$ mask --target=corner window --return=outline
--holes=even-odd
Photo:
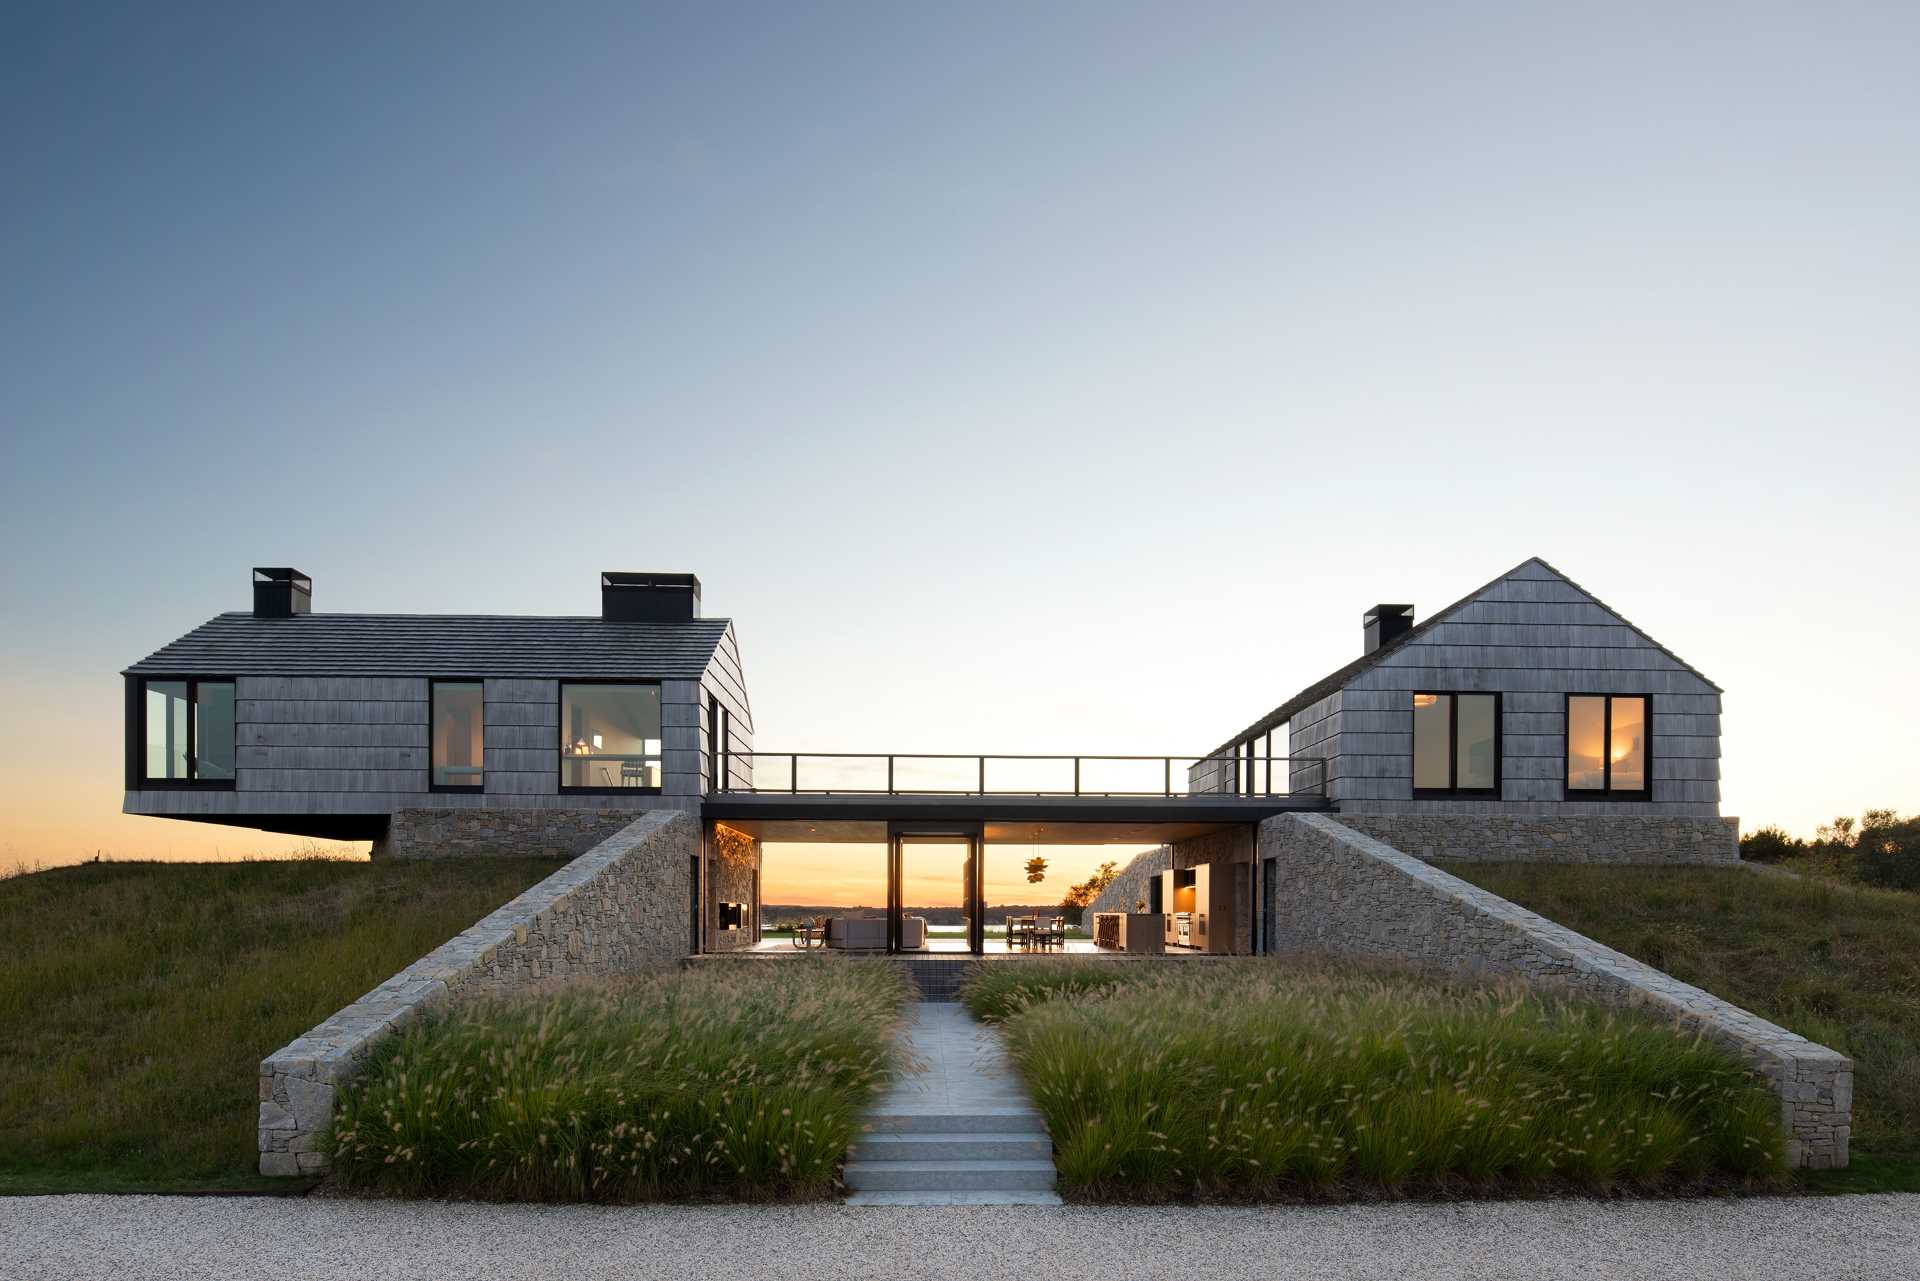
[[[1566,789],[1569,797],[1642,799],[1650,795],[1651,712],[1649,696],[1589,695],[1568,695],[1566,709]]]
[[[635,789],[658,791],[662,785],[663,766],[660,687],[653,684],[562,684],[560,690],[559,735],[561,790],[620,792]]]
[[[1413,789],[1416,794],[1495,794],[1500,784],[1500,717],[1499,694],[1419,692],[1412,694],[1412,721]]]
[[[484,753],[483,686],[477,682],[436,682],[432,684],[431,786],[433,790],[477,791],[482,789]]]
[[[235,697],[233,680],[180,679],[144,680],[141,699],[142,782],[167,785],[200,784],[232,787],[236,760]]]

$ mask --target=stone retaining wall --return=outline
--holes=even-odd
[[[1570,863],[1669,864],[1735,863],[1738,859],[1738,819],[1659,815],[1570,815],[1536,816],[1497,814],[1350,814],[1342,811],[1339,822],[1422,859]]]
[[[645,809],[568,809],[422,808],[397,811],[392,815],[386,835],[375,842],[371,855],[377,860],[495,857],[573,857],[581,854],[633,823]]]
[[[680,811],[656,811],[635,819],[628,815],[621,830],[264,1060],[260,1067],[259,1143],[261,1173],[270,1176],[310,1173],[326,1166],[316,1141],[331,1121],[336,1089],[352,1078],[380,1038],[430,1006],[455,995],[497,994],[544,980],[627,973],[683,958],[689,951],[690,858],[698,852],[698,822]]]
[[[1149,883],[1163,871],[1173,866],[1173,850],[1171,846],[1162,846],[1138,854],[1118,872],[1115,880],[1083,910],[1082,921],[1090,931],[1094,913],[1134,911],[1136,902],[1150,901]]]
[[[1260,855],[1276,860],[1276,890],[1265,903],[1268,933],[1275,949],[1385,956],[1459,972],[1517,975],[1613,1005],[1647,1007],[1664,1012],[1741,1053],[1763,1072],[1779,1096],[1793,1164],[1814,1169],[1847,1164],[1851,1116],[1852,1060],[1436,868],[1363,832],[1346,815],[1298,814],[1273,817],[1260,824]]]

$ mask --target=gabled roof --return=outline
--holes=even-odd
[[[728,618],[699,619],[677,624],[610,622],[597,617],[552,617],[314,613],[285,618],[262,618],[239,612],[221,614],[125,670],[125,675],[164,674],[327,676],[371,675],[441,677],[637,677],[700,679],[732,623]]]
[[[1342,688],[1360,675],[1498,585],[1529,566],[1538,565],[1588,597],[1593,603],[1613,615],[1640,638],[1718,692],[1725,692],[1717,685],[1588,590],[1540,557],[1531,557],[1424,620],[1393,641],[1349,663],[1306,688],[1208,754],[1210,758],[1231,751],[1236,744],[1265,733],[1290,720],[1294,715]]]

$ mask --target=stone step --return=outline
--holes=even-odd
[[[843,1181],[852,1191],[953,1191],[957,1190],[1012,1191],[1050,1190],[1055,1186],[1056,1170],[1051,1160],[963,1160],[847,1161]]]
[[[848,1159],[863,1162],[902,1160],[1051,1160],[1051,1141],[1045,1133],[978,1131],[967,1133],[872,1133],[855,1142]]]
[[[926,1206],[967,1205],[990,1206],[1060,1206],[1064,1204],[1058,1193],[1050,1191],[1020,1190],[998,1190],[890,1191],[879,1190],[852,1193],[844,1203],[850,1206]]]
[[[919,1111],[899,1109],[870,1113],[863,1122],[870,1133],[942,1133],[951,1134],[985,1132],[1047,1134],[1044,1118],[1034,1107],[981,1107],[964,1111]]]

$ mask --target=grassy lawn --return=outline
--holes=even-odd
[[[1416,1193],[1495,1195],[1775,1187],[1785,1182],[1784,1141],[1771,1091],[1727,1051],[1648,1018],[1504,987],[1449,981],[1383,968],[1279,958],[1233,963],[1092,966],[1059,961],[981,967],[964,994],[975,1016],[1001,1022],[1010,1052],[1048,1120],[1063,1192],[1093,1200],[1329,1198]]]
[[[345,1187],[393,1194],[514,1200],[627,1202],[690,1197],[746,1199],[819,1197],[830,1193],[865,1106],[896,1065],[895,1031],[912,986],[900,967],[876,961],[800,960],[785,964],[733,963],[559,987],[506,998],[457,1004],[389,1038],[358,1085],[343,1094],[329,1146],[335,1171]]]
[[[1853,1168],[1804,1176],[1812,1190],[1920,1190],[1920,897],[1910,892],[1870,889],[1817,878],[1795,878],[1727,868],[1661,868],[1448,863],[1445,869],[1855,1059]]]
[[[311,859],[222,864],[112,863],[49,870],[0,880],[0,932],[13,941],[0,987],[0,1193],[83,1191],[287,1190],[294,1180],[262,1180],[256,1173],[257,1061],[562,865],[551,860],[484,860],[381,864]]]

